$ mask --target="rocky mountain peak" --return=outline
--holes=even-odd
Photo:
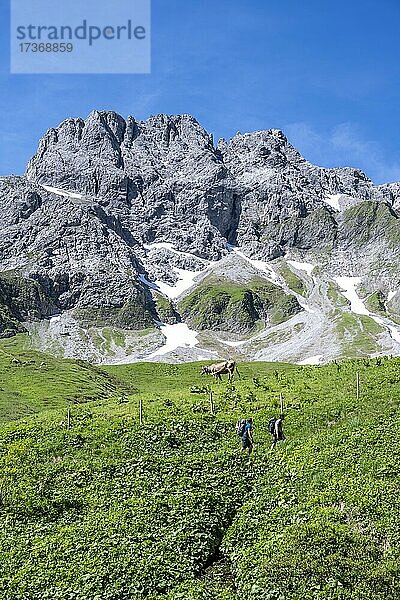
[[[265,258],[283,255],[289,247],[309,248],[330,245],[336,240],[337,226],[331,197],[347,196],[346,204],[373,199],[395,202],[392,188],[376,188],[362,171],[350,168],[326,169],[312,165],[293,147],[280,129],[273,129],[237,134],[228,142],[222,140],[214,147],[212,137],[192,115],[155,115],[142,122],[131,116],[126,119],[112,111],[94,111],[85,119],[67,119],[56,128],[48,131],[39,145],[38,151],[28,165],[27,174],[30,181],[74,192],[100,205],[137,239],[146,242],[166,241],[177,243],[182,250],[189,250],[202,257],[221,257],[227,242],[247,245],[251,253]]]
[[[267,318],[274,313],[266,308],[272,297],[283,310],[286,302],[300,312],[304,297],[297,305],[284,296],[291,293],[284,276],[268,270],[266,263],[282,264],[292,255],[314,259],[332,274],[363,274],[370,291],[377,283],[369,273],[379,273],[382,294],[389,292],[389,278],[398,263],[400,183],[377,186],[358,168],[325,169],[311,164],[296,150],[281,130],[273,129],[237,134],[229,141],[222,139],[215,148],[212,137],[192,115],[154,115],[143,121],[111,111],[93,111],[86,119],[70,118],[46,132],[27,168],[26,178],[0,178],[0,205],[4,219],[0,231],[0,261],[2,272],[13,272],[13,281],[3,283],[8,298],[21,298],[16,289],[20,277],[36,283],[23,286],[38,300],[37,315],[47,315],[50,309],[79,311],[79,319],[104,323],[112,320],[129,328],[150,326],[163,316],[173,322],[185,318],[175,303],[175,286],[181,291],[181,281],[196,282],[208,268],[207,293],[216,285],[219,293],[211,299],[215,316],[223,305],[236,332],[234,306],[246,306],[252,328],[256,315]],[[283,298],[273,287],[267,290],[258,280],[267,269],[270,284],[280,283]],[[234,283],[229,301],[222,289],[221,280]],[[201,304],[206,314],[201,289],[188,314]],[[385,256],[386,272],[376,265],[377,256]],[[299,289],[303,285],[286,273]],[[391,307],[397,298],[390,296]],[[12,315],[27,313],[13,310]]]

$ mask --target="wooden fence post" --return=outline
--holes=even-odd
[[[211,390],[210,392],[209,398],[210,402],[210,409],[211,415],[214,415],[214,406],[213,397],[213,393]]]
[[[140,398],[139,403],[139,415],[140,425],[144,424],[143,423],[143,403],[142,398]]]
[[[283,414],[283,396],[281,391],[280,394],[280,414]]]
[[[67,430],[71,429],[70,428],[71,421],[70,414],[70,408],[68,408],[67,417]]]

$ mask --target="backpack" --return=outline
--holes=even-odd
[[[244,435],[245,431],[246,423],[245,419],[240,419],[236,424],[236,432],[239,437],[241,437]]]
[[[268,425],[268,429],[270,433],[270,434],[274,435],[275,431],[275,426],[277,419],[274,417],[272,417],[269,422]]]

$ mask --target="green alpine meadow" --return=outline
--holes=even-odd
[[[149,363],[93,367],[82,361],[58,359],[25,348],[25,337],[21,334],[0,342],[0,562],[0,597],[5,600],[394,600],[400,598],[400,494],[400,359],[387,357],[336,361],[319,367],[263,362],[240,363],[231,383],[224,375],[222,382],[200,373],[207,361],[183,364]],[[234,426],[240,418],[253,418],[254,451],[250,456],[244,452]],[[280,393],[285,411],[284,437],[271,452],[270,418],[280,413]]]
[[[189,0],[12,0],[0,3],[0,255],[0,600],[400,600],[400,0],[367,1]]]

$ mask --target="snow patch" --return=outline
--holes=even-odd
[[[172,286],[162,281],[158,280],[154,282],[149,281],[142,273],[137,277],[141,282],[151,289],[160,292],[172,300],[179,296],[193,285],[195,277],[203,271],[191,271],[174,267],[173,270],[178,274],[178,280],[176,284]]]
[[[271,282],[276,284],[279,280],[278,276],[268,262],[252,259],[246,256],[239,248],[239,247],[228,244],[227,243],[227,247],[229,251],[233,252],[248,262],[259,271],[262,271],[267,274],[266,278]]]
[[[310,277],[312,276],[312,272],[316,266],[312,264],[305,262],[300,262],[291,260],[287,260],[288,265],[289,264],[296,269],[301,271],[305,271]]]
[[[157,323],[160,327],[166,339],[165,344],[160,348],[144,358],[149,359],[172,352],[179,348],[192,348],[198,344],[197,338],[198,334],[196,331],[189,329],[188,325],[184,323],[180,323],[172,325],[160,323]]]
[[[227,345],[231,347],[237,347],[244,344],[247,341],[233,341],[223,340],[219,338],[216,338],[218,342]]]
[[[365,306],[363,302],[358,295],[355,288],[357,285],[361,283],[361,277],[336,277],[335,280],[341,289],[344,296],[350,301],[351,307],[351,311],[356,314],[369,316],[370,313]]]
[[[396,295],[397,291],[389,291],[387,298],[387,302],[391,301],[394,297]]]
[[[175,252],[180,252],[174,249],[173,244],[169,243],[165,243],[163,242],[161,243],[145,244],[143,245],[146,250],[159,249],[163,248]]]
[[[343,295],[351,302],[351,311],[360,315],[366,315],[373,319],[374,321],[388,330],[390,335],[393,340],[400,344],[400,332],[388,319],[384,319],[373,314],[366,308],[363,302],[359,297],[354,287],[361,282],[361,277],[338,277],[334,279],[342,289]]]
[[[143,244],[144,248],[148,251],[156,249],[165,249],[178,255],[178,256],[191,258],[201,262],[205,265],[204,269],[193,271],[176,267],[172,267],[172,270],[178,275],[178,282],[174,285],[170,285],[160,280],[153,282],[151,282],[142,275],[139,276],[140,281],[152,289],[154,289],[162,293],[170,299],[174,299],[194,285],[194,278],[205,271],[214,264],[193,254],[177,250],[173,244],[165,242],[158,242],[151,244]]]
[[[324,199],[325,202],[333,208],[338,211],[340,211],[340,206],[339,201],[342,196],[342,194],[328,194]]]
[[[47,191],[63,197],[67,197],[75,199],[81,199],[83,198],[82,194],[65,190],[63,190],[59,188],[46,185],[41,185],[41,187]]]
[[[61,318],[61,314],[56,314],[58,315],[52,315],[54,316],[50,317],[49,322],[51,325],[56,323],[60,322]]]
[[[323,357],[323,355],[316,355],[307,358],[297,363],[299,365],[316,365],[320,364],[321,360]]]
[[[178,274],[178,279],[177,283],[173,287],[163,282],[158,280],[155,282],[158,289],[165,295],[170,299],[174,299],[181,295],[185,291],[191,287],[194,283],[195,278],[202,271],[192,271],[174,267],[173,270]]]
[[[395,342],[400,343],[400,332],[394,325],[390,324],[386,321],[389,321],[374,315],[370,313],[370,317],[377,323],[382,326],[387,328],[389,331],[390,335]]]

